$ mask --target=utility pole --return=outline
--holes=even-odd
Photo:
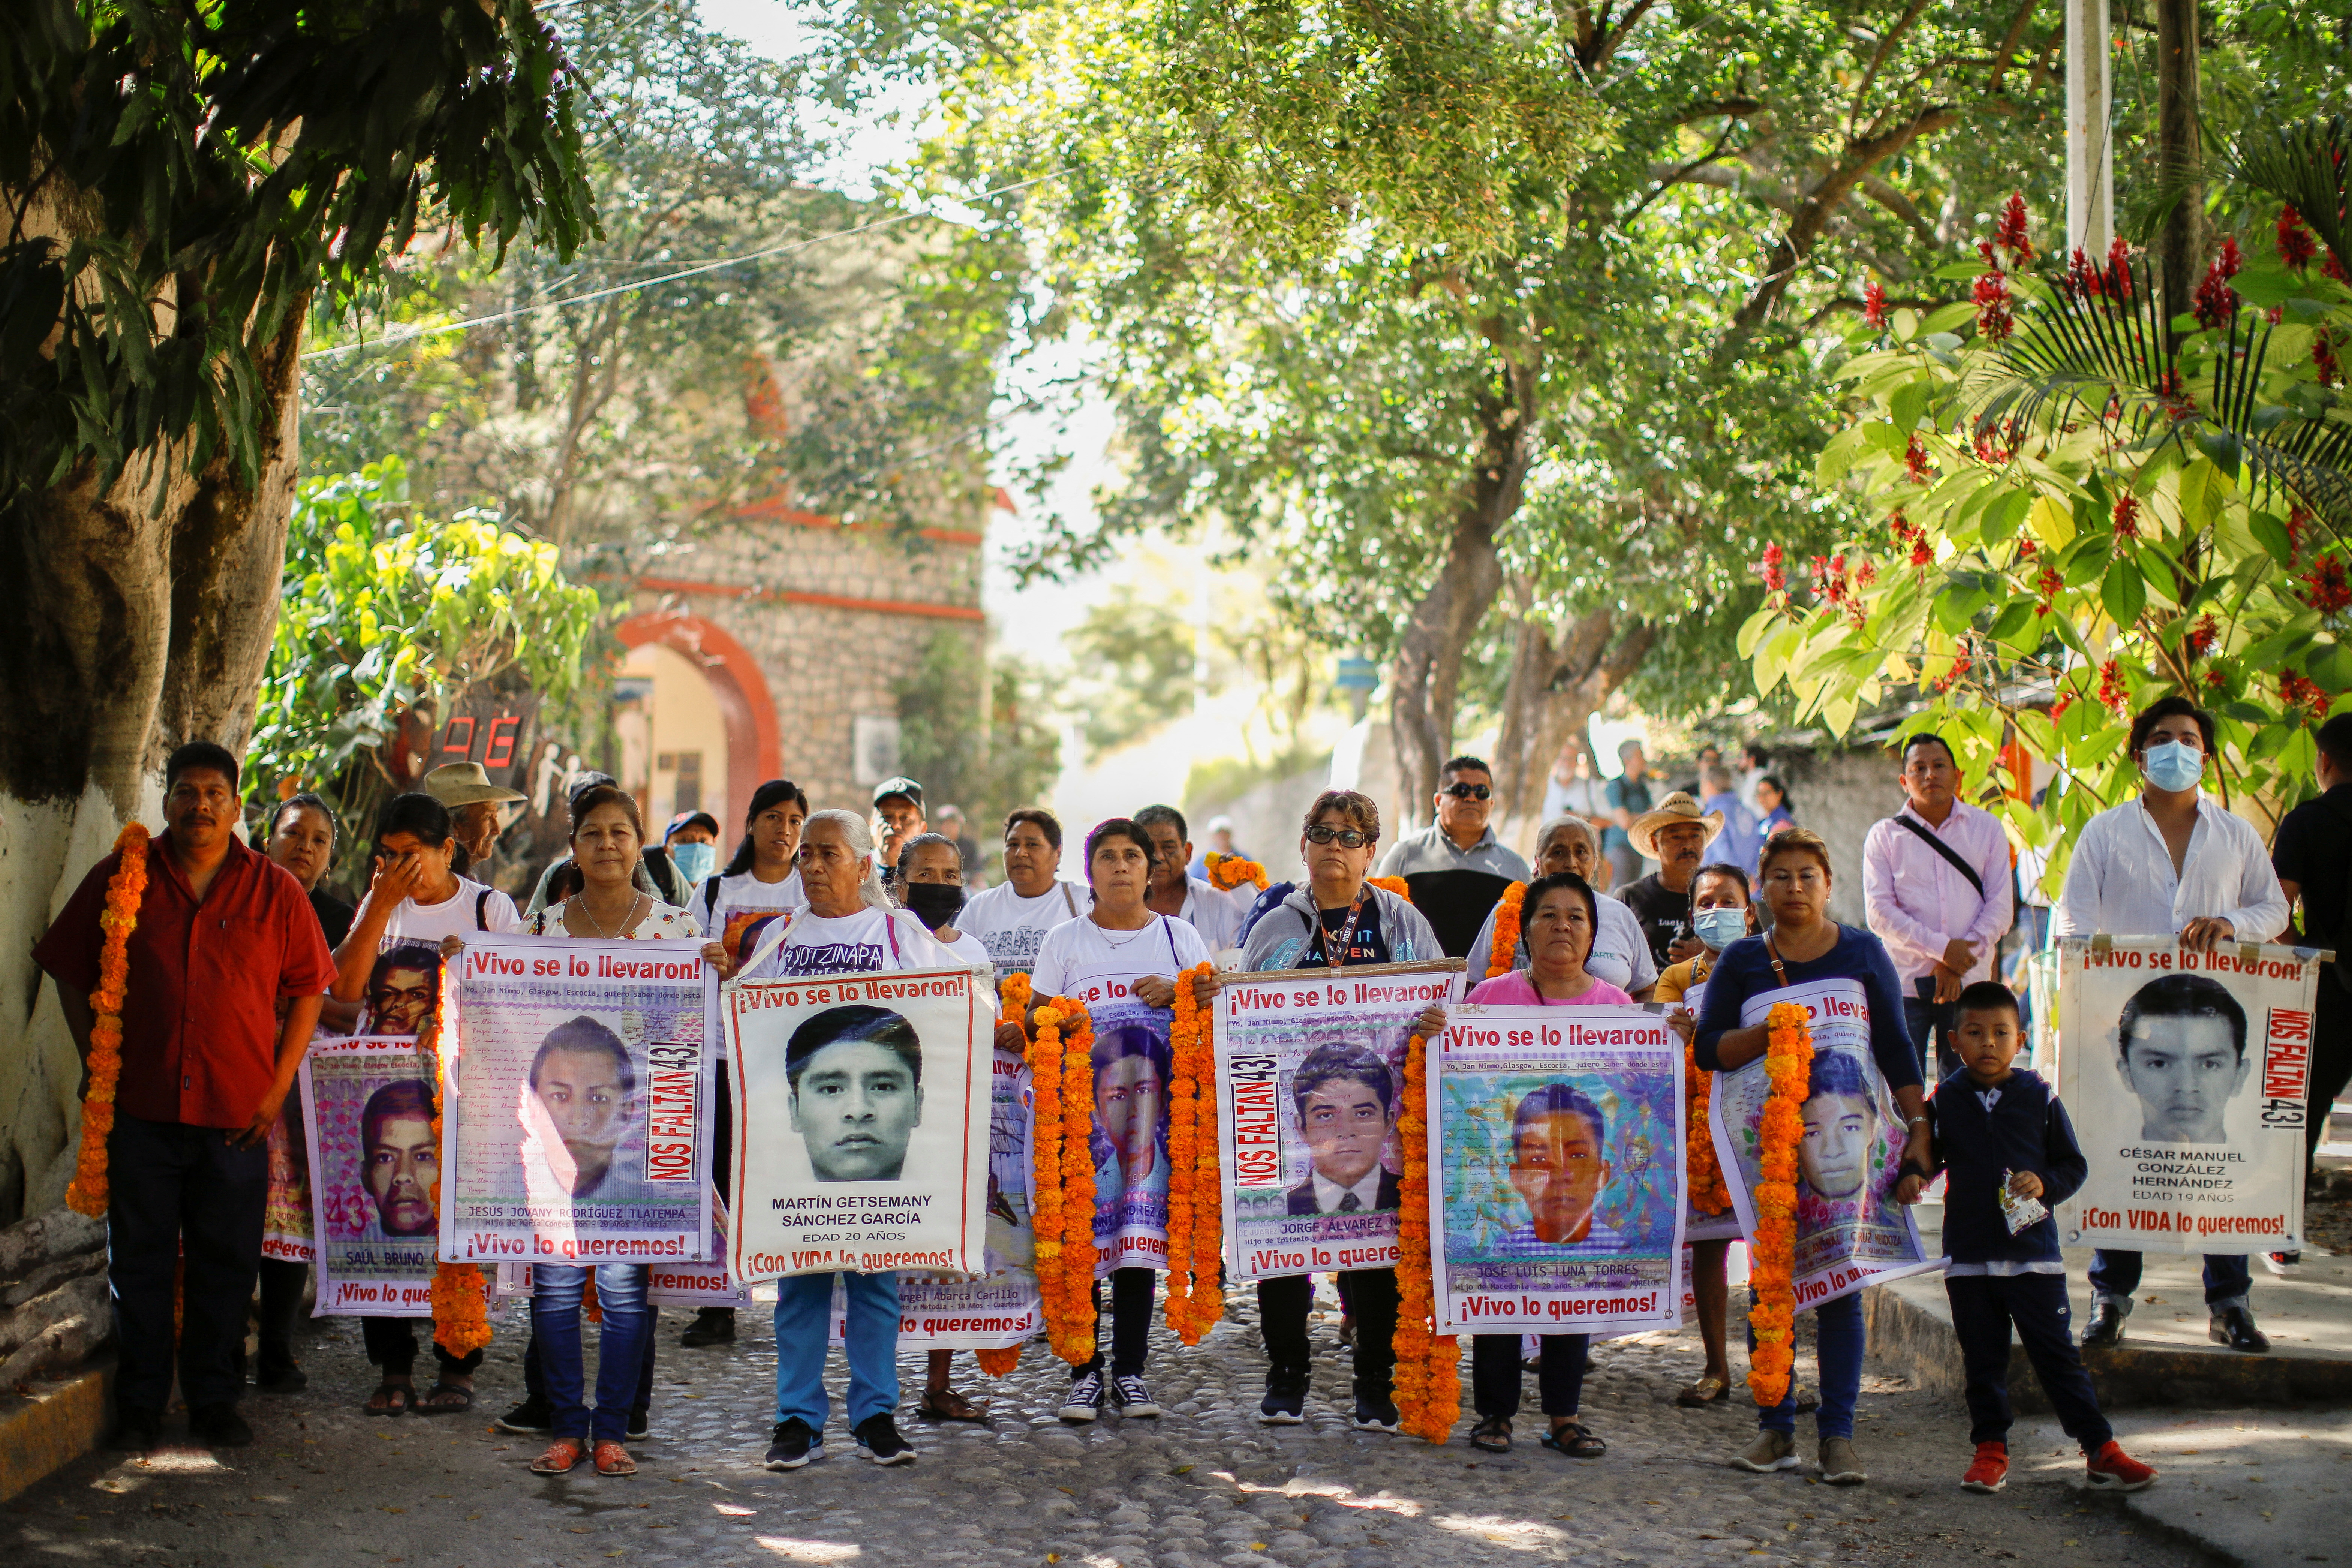
[[[2111,43],[2108,0],[2064,0],[2065,139],[2067,160],[2067,240],[2069,256],[2078,247],[2095,266],[2105,258],[2113,238],[2112,103],[2109,79]]]

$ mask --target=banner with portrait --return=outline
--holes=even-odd
[[[1692,1206],[1686,1194],[1684,1236],[1686,1243],[1717,1240],[1736,1240],[1742,1236],[1738,1208],[1728,1207],[1717,1214],[1705,1214]],[[1706,984],[1702,983],[1687,986],[1680,1002],[1664,1005],[1663,1012],[1669,1013],[1685,1009],[1695,1022],[1702,1012]]]
[[[1402,1111],[1406,1046],[1423,1010],[1455,1000],[1465,965],[1457,960],[1221,975],[1213,1029],[1227,1282],[1395,1266],[1402,1154],[1396,1130]]]
[[[434,1063],[415,1037],[360,1037],[316,1039],[303,1058],[299,1087],[303,1121],[310,1132],[312,1224],[317,1255],[316,1315],[430,1317],[443,1187],[438,1148],[433,1136]]]
[[[289,1097],[267,1138],[268,1174],[265,1201],[262,1258],[277,1261],[310,1264],[316,1257],[312,1193],[307,1154],[307,1138],[299,1095]]]
[[[1640,1007],[1470,1007],[1456,1008],[1428,1061],[1428,1131],[1433,1293],[1439,1331],[1626,1332],[1675,1327],[1681,1321],[1685,1130],[1682,1042],[1659,1014]]]
[[[977,1066],[993,1062],[993,1011],[971,972],[961,969],[842,974],[730,984],[719,1000],[733,1077],[735,1225],[729,1261],[737,1280],[750,1282],[814,1272],[920,1269],[963,1275],[983,1274],[991,1177],[992,1077]]]
[[[707,971],[696,940],[598,941],[478,932],[451,964],[451,1085],[445,1110],[451,1194],[441,1210],[440,1257],[451,1261],[531,1261],[564,1265],[700,1261],[708,1246],[710,1064],[704,1037]]]
[[[1908,1131],[1871,1052],[1868,1001],[1860,982],[1840,978],[1759,993],[1742,1004],[1741,1027],[1763,1026],[1772,1005],[1790,1002],[1807,1008],[1813,1050],[1799,1155],[1798,1198],[1790,1269],[1795,1306],[1803,1310],[1866,1287],[1937,1268],[1922,1243],[1913,1210],[1895,1199]],[[1743,1235],[1757,1234],[1753,1191],[1760,1179],[1759,1127],[1770,1088],[1763,1056],[1734,1070],[1715,1074],[1710,1115],[1717,1152]]]
[[[726,1205],[714,1191],[710,1195],[710,1228],[707,1237],[704,1261],[653,1261],[647,1267],[647,1300],[652,1306],[748,1308],[753,1303],[751,1290],[731,1279],[725,1263],[728,1218]],[[500,1300],[529,1300],[534,1289],[530,1264],[504,1262],[498,1266],[494,1293]]]
[[[2318,960],[2316,949],[2236,943],[2199,953],[2179,949],[2174,938],[2101,938],[2060,939],[2056,1086],[2088,1164],[2086,1183],[2057,1212],[2065,1244],[2190,1254],[2244,1254],[2296,1249],[2303,1239],[2306,1103]]]

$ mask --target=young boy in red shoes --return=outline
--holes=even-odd
[[[2006,1486],[2011,1414],[2006,1383],[2012,1325],[2062,1425],[2088,1456],[2088,1485],[2095,1489],[2134,1491],[2152,1484],[2157,1472],[2124,1453],[2104,1416],[2071,1333],[2067,1284],[2052,1208],[2077,1190],[2088,1173],[2067,1114],[2052,1088],[2035,1073],[2011,1066],[2022,1045],[2020,1012],[2014,994],[1995,981],[1967,986],[1956,1001],[1952,1041],[1963,1065],[1939,1084],[1929,1104],[1935,1158],[1948,1175],[1943,1235],[1948,1294],[1964,1360],[1975,1457],[1960,1483],[1972,1492],[1997,1493]],[[1900,1201],[1916,1203],[1924,1181],[1912,1173],[1896,1189]]]

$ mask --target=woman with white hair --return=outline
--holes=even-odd
[[[897,906],[885,890],[878,874],[875,839],[866,820],[853,812],[835,809],[814,813],[804,826],[797,857],[806,907],[746,929],[740,941],[741,964],[730,973],[723,948],[710,943],[704,952],[724,975],[762,979],[907,969],[951,968],[960,964],[912,913]]]

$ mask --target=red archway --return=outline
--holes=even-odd
[[[666,609],[633,615],[616,627],[617,638],[630,649],[653,642],[667,647],[695,663],[708,679],[722,711],[729,748],[728,803],[731,811],[743,811],[760,784],[782,773],[776,709],[760,669],[748,650],[721,627],[683,609]]]

